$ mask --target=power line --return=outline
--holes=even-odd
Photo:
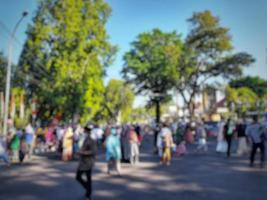
[[[8,40],[11,34],[12,34],[8,27],[0,20],[0,28],[1,26],[3,31],[4,30],[6,32]],[[23,46],[21,42],[14,36],[14,39],[17,45],[22,46]]]
[[[12,34],[8,27],[1,21],[0,22],[0,28],[1,26],[3,31],[4,30],[6,32],[7,36],[4,36],[9,39],[9,36]],[[49,76],[49,74],[42,69],[43,67],[42,65],[38,64],[37,65],[38,66],[40,67],[38,68],[36,68],[34,69],[38,69],[41,74],[42,72],[42,75],[48,78]],[[24,45],[14,36],[14,40],[17,45],[21,47],[22,46]],[[30,64],[32,64],[31,61],[28,60],[30,59],[26,60]],[[36,63],[34,65],[36,66]]]

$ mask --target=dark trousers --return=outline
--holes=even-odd
[[[156,129],[154,132],[154,147],[157,148],[157,143],[158,131]]]
[[[84,171],[80,170],[77,170],[76,175],[76,180],[83,186],[86,191],[86,196],[90,198],[91,198],[92,188],[92,181],[91,174],[92,170],[88,170]],[[86,179],[85,181],[82,177],[84,173],[86,175]]]
[[[19,160],[21,164],[23,162],[25,157],[25,153],[24,152],[20,150],[19,153]]]
[[[227,147],[228,145],[227,150],[227,156],[230,157],[231,153],[231,148],[232,138],[233,137],[229,136],[225,138],[227,143]]]
[[[263,164],[265,159],[265,146],[264,142],[260,142],[262,143],[253,143],[250,157],[250,161],[251,165],[253,165],[255,157],[255,155],[257,151],[258,147],[260,149],[261,157],[261,164]]]

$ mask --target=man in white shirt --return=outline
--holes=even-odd
[[[104,131],[97,125],[96,124],[93,130],[92,131],[92,135],[91,133],[92,140],[93,138],[96,142],[97,140],[97,144],[100,145],[103,137]]]
[[[26,142],[28,146],[29,151],[28,153],[28,157],[30,160],[33,152],[33,148],[34,144],[33,145],[35,138],[34,133],[34,129],[30,123],[26,126],[25,130],[26,136]]]

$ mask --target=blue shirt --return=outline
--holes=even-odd
[[[259,123],[253,123],[247,127],[246,131],[246,135],[252,139],[253,143],[261,143],[263,140],[262,135],[263,137],[263,126]]]
[[[112,160],[120,160],[121,158],[121,150],[119,137],[115,135],[111,135],[109,136],[108,136],[106,144],[106,157],[107,161]]]

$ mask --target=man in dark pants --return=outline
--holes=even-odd
[[[227,143],[228,148],[227,151],[227,157],[230,157],[231,153],[231,148],[232,140],[235,129],[235,127],[232,121],[230,120],[232,119],[228,119],[228,120],[224,127],[224,136]]]
[[[250,158],[250,166],[253,167],[254,163],[255,154],[256,154],[258,148],[260,149],[261,157],[261,167],[264,167],[265,153],[265,146],[264,139],[265,141],[264,132],[264,127],[258,122],[258,118],[259,117],[255,116],[253,118],[253,123],[248,127],[246,131],[246,135],[250,138],[250,140],[252,143],[252,148]]]
[[[77,171],[76,176],[76,180],[83,186],[86,191],[85,197],[89,200],[91,200],[92,186],[92,182],[91,178],[93,166],[95,161],[95,157],[97,149],[97,145],[95,141],[91,138],[91,132],[93,128],[93,125],[89,124],[88,124],[84,127],[84,131],[87,135],[86,139],[85,139],[80,151],[78,152],[77,152],[80,157],[79,165]],[[87,180],[82,179],[83,174],[85,174]]]

